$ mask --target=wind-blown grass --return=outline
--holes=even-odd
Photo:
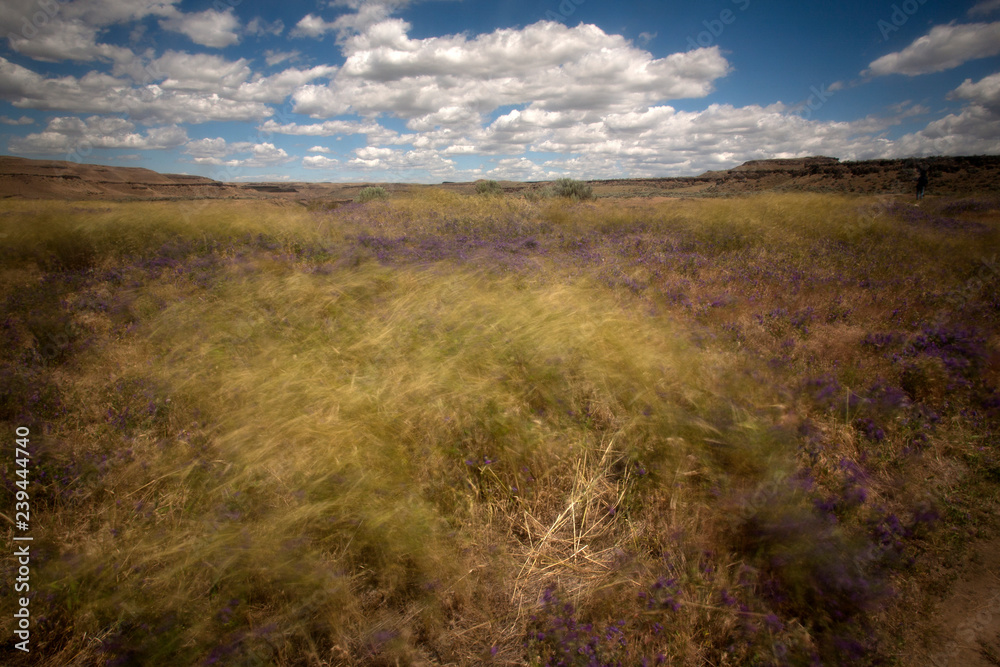
[[[873,200],[809,195],[651,203],[541,201],[429,191],[320,212],[273,203],[4,205],[4,390],[0,418],[37,433],[31,494],[38,513],[32,599],[40,664],[570,664],[801,664],[861,664],[888,657],[916,603],[893,598],[893,588],[921,589],[924,569],[957,549],[949,531],[970,525],[952,507],[963,502],[988,517],[995,442],[996,277],[979,266],[998,245],[996,221],[977,211],[940,214]],[[940,492],[911,480],[940,475]],[[957,481],[948,461],[965,466]]]

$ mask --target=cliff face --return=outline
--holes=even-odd
[[[918,165],[928,167],[930,182],[927,191],[930,195],[1000,194],[1000,156],[938,157],[840,162],[837,158],[819,156],[788,159],[754,160],[728,170],[708,171],[698,176],[670,178],[654,178],[589,181],[599,196],[624,195],[630,193],[637,196],[727,196],[767,191],[782,192],[828,192],[862,194],[886,194],[909,195],[915,192]]]
[[[0,197],[89,199],[94,198],[127,199],[182,198],[232,196],[239,188],[204,177],[179,174],[163,174],[146,168],[108,166],[51,160],[36,160],[0,155]]]
[[[863,194],[909,194],[914,190],[918,165],[928,167],[930,179],[929,194],[952,195],[989,192],[1000,192],[1000,156],[964,156],[842,162],[834,158],[819,157],[784,160],[751,161],[730,170],[703,174],[701,178],[710,177],[715,182],[705,189],[705,193],[732,194],[765,190],[795,191],[845,192]]]

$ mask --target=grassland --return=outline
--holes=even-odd
[[[329,209],[278,202],[4,202],[0,207],[3,303],[0,414],[6,434],[23,425],[32,429],[32,655],[0,648],[5,664],[70,665],[668,664],[672,665],[899,664],[908,650],[934,651],[932,605],[975,540],[997,535],[998,437],[1000,201],[989,199],[896,200],[828,195],[765,195],[728,199],[581,202],[424,191]],[[12,454],[0,466],[10,498],[17,491]],[[5,560],[5,581],[13,581],[17,564]]]

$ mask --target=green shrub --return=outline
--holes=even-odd
[[[370,186],[362,189],[354,200],[357,202],[362,203],[374,200],[384,200],[388,198],[388,193],[382,186]]]
[[[594,197],[591,186],[584,182],[568,178],[561,178],[556,180],[552,187],[552,192],[555,196],[571,198],[576,201],[591,199]]]
[[[503,195],[503,189],[497,181],[493,180],[482,180],[476,183],[475,192],[479,195]]]

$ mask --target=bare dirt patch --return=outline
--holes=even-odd
[[[997,667],[1000,663],[1000,538],[993,538],[975,547],[966,563],[962,565],[949,594],[937,604],[928,621],[929,625],[924,646],[915,646],[903,657],[902,665],[932,665],[936,667]]]

